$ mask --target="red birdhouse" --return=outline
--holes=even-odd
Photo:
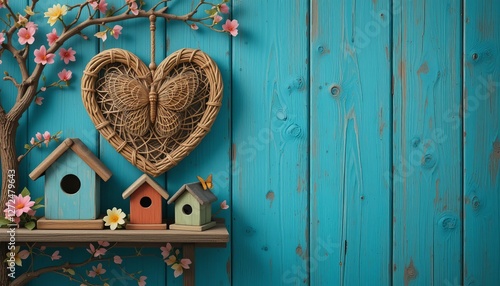
[[[148,175],[144,174],[138,179],[126,190],[121,194],[124,199],[130,197],[130,223],[127,224],[126,229],[166,229],[166,225],[163,221],[162,214],[162,199],[168,200],[170,194],[159,185],[152,179]]]

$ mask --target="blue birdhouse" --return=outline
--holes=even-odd
[[[79,139],[73,138],[68,138],[61,143],[53,152],[30,173],[29,177],[33,180],[37,180],[40,176],[45,175],[45,218],[49,220],[91,220],[96,219],[99,215],[99,202],[100,194],[99,190],[100,182],[99,178],[106,181],[112,176],[111,172]]]

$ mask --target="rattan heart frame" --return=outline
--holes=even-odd
[[[193,49],[183,49],[175,52],[168,57],[156,68],[154,64],[149,68],[134,54],[122,49],[110,49],[97,54],[86,66],[81,84],[83,104],[96,128],[115,150],[140,170],[153,176],[158,176],[176,165],[196,147],[210,130],[222,105],[223,84],[220,72],[214,61],[202,51]],[[143,88],[149,89],[148,99],[151,104],[134,107],[134,102],[139,102],[137,92],[138,88],[144,94]],[[163,96],[164,106],[160,108],[161,100],[157,93],[164,89]],[[185,99],[185,89],[190,90],[190,98]],[[156,116],[156,108],[164,114]],[[121,78],[121,84],[117,84],[116,78]],[[143,119],[143,115],[147,117],[150,123]],[[117,88],[123,92],[116,94]],[[138,125],[141,132],[136,132]]]

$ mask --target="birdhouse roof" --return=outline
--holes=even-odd
[[[37,180],[40,176],[44,175],[46,170],[55,162],[60,158],[60,156],[70,149],[82,159],[103,181],[107,181],[111,177],[112,173],[88,148],[82,141],[77,138],[67,138],[48,156],[28,175],[33,180]]]
[[[131,195],[141,186],[145,183],[149,184],[153,189],[157,192],[166,200],[169,198],[169,194],[158,184],[146,174],[144,174],[139,178],[122,193],[123,200],[127,198]]]
[[[170,204],[179,198],[186,190],[202,205],[206,204],[211,203],[217,200],[216,196],[209,190],[211,189],[204,190],[200,182],[195,182],[193,183],[185,184],[168,200],[168,204]]]

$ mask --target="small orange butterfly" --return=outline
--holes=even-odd
[[[202,184],[203,190],[205,190],[213,188],[212,178],[212,174],[210,174],[205,181],[202,177],[198,176],[197,177],[201,184]]]

